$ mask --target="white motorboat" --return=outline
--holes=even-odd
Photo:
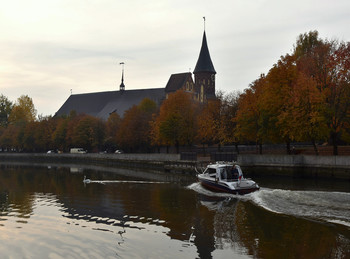
[[[214,164],[209,164],[203,172],[198,174],[197,177],[199,181],[203,187],[212,191],[218,192],[222,192],[236,194],[245,194],[250,193],[256,191],[260,189],[259,185],[255,182],[253,180],[244,178],[242,171],[239,165],[234,163],[222,162],[218,162]]]

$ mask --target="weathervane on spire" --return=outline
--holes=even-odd
[[[205,16],[203,16],[204,24],[204,32],[205,30],[205,20],[206,22]]]
[[[125,63],[124,62],[120,62],[120,65],[122,65],[122,77],[120,87],[120,91],[124,91],[125,90],[124,79],[124,65]]]

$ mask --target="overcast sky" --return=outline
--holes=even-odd
[[[53,115],[71,94],[118,90],[121,78],[121,62],[125,62],[125,89],[159,88],[165,86],[171,74],[192,71],[196,64],[200,50],[203,32],[203,16],[206,16],[206,30],[208,45],[212,60],[217,73],[215,89],[230,92],[244,89],[262,73],[267,73],[280,56],[291,52],[299,34],[317,29],[321,38],[336,39],[343,41],[350,41],[350,0],[296,0],[292,1],[272,0],[176,0],[172,1],[160,0],[0,0],[0,92],[13,101],[24,94],[32,98],[39,115]]]

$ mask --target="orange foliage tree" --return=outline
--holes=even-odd
[[[333,145],[333,154],[338,155],[338,143],[344,130],[348,124],[349,120],[349,105],[350,89],[349,66],[350,52],[349,43],[333,41],[325,41],[318,39],[318,33],[316,31],[300,35],[295,50],[295,54],[297,57],[298,70],[301,71],[308,80],[314,80],[317,89],[323,100],[322,111],[320,114],[323,118],[328,128],[329,139]]]
[[[22,96],[18,98],[12,109],[8,119],[10,123],[25,122],[35,121],[37,112],[31,97],[26,95],[22,95]]]
[[[266,78],[266,83],[262,94],[261,105],[264,107],[265,115],[267,117],[268,139],[273,142],[276,143],[286,142],[287,152],[290,153],[290,142],[295,139],[292,129],[292,117],[293,104],[291,101],[291,95],[297,76],[297,72],[294,57],[287,54],[287,55],[281,57],[278,61],[270,70]]]
[[[175,145],[177,152],[179,152],[179,145],[190,145],[194,143],[197,130],[197,118],[198,110],[197,103],[193,101],[190,95],[182,90],[179,90],[171,95],[161,105],[159,114],[152,123],[152,131],[153,143],[169,146],[170,145]]]
[[[197,140],[202,144],[218,144],[219,150],[221,145],[232,143],[237,143],[235,136],[235,121],[234,119],[236,115],[238,106],[238,94],[233,93],[226,95],[222,92],[216,92],[216,99],[208,100],[208,102],[202,105],[198,118],[198,127]]]
[[[120,127],[121,121],[121,119],[119,115],[115,112],[113,112],[109,117],[106,123],[106,136],[105,145],[106,149],[108,152],[112,152],[117,149],[117,133]]]
[[[198,127],[197,140],[204,145],[205,144],[216,144],[220,142],[220,136],[219,132],[221,121],[220,115],[221,105],[221,99],[213,99],[215,100],[210,100],[205,104],[204,104],[200,113],[198,117]]]
[[[141,151],[149,151],[150,145],[150,139],[149,139],[151,128],[150,121],[152,120],[152,116],[157,110],[157,106],[155,102],[147,98],[144,98],[139,105],[131,107],[130,109],[126,111],[122,120],[119,128],[116,134],[117,138],[117,142],[120,147],[130,152]]]
[[[237,124],[236,129],[236,137],[241,141],[254,141],[258,145],[260,155],[262,152],[262,143],[266,140],[267,136],[267,127],[268,117],[266,116],[266,112],[262,103],[262,95],[266,81],[266,77],[262,74],[259,79],[255,80],[250,86],[250,88],[246,89],[240,96],[238,103],[238,109],[237,114],[235,120]]]

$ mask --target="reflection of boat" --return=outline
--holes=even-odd
[[[238,194],[245,194],[253,192],[258,190],[261,188],[253,180],[244,178],[242,171],[238,164],[230,163],[217,162],[216,164],[209,164],[203,173],[197,175],[198,179],[202,186],[212,191],[229,193]]]

